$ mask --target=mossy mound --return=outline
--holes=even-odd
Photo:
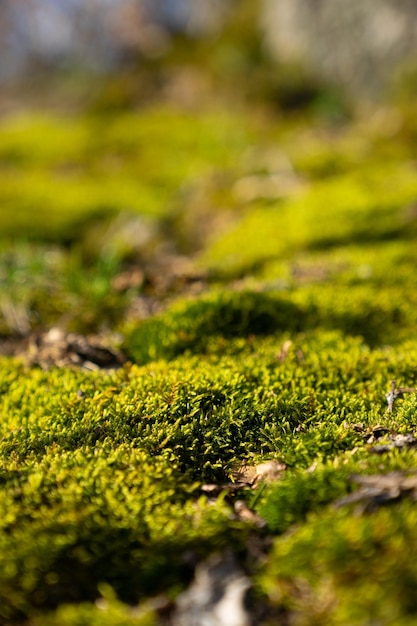
[[[271,533],[280,535],[297,523],[306,525],[306,531],[292,536],[293,550],[298,550],[297,535],[315,543],[322,513],[326,516],[327,505],[351,490],[348,474],[410,468],[415,452],[394,450],[383,459],[372,454],[366,441],[382,419],[387,430],[406,433],[413,429],[415,400],[411,394],[388,420],[381,392],[388,376],[395,372],[405,380],[412,376],[416,354],[408,345],[399,350],[371,350],[357,339],[345,340],[338,334],[300,336],[283,361],[279,358],[277,338],[235,339],[232,355],[183,356],[169,361],[154,361],[143,367],[127,366],[112,375],[55,370],[44,372],[2,360],[2,424],[1,459],[2,507],[2,620],[30,616],[67,602],[94,602],[104,584],[110,585],[124,602],[134,603],[186,583],[191,574],[191,563],[231,543],[242,554],[252,526],[230,514],[234,497],[208,502],[200,488],[206,483],[226,483],[240,465],[275,458],[286,464],[288,476],[272,488],[240,492],[264,517]],[[277,601],[275,591],[269,589],[280,570],[280,546],[288,544],[282,535],[262,578],[273,602]],[[411,540],[401,534],[384,548],[392,559]],[[343,512],[341,523],[353,528],[359,521]],[[395,503],[384,516],[399,516],[404,506]],[[380,515],[363,522],[378,532]],[[304,471],[315,463],[325,463],[322,470]],[[296,561],[290,557],[294,575],[298,577]],[[310,510],[317,518],[317,530],[310,519]],[[328,551],[334,548],[327,533]]]
[[[259,623],[312,624],[413,624],[417,615],[414,524],[416,448],[416,344],[415,234],[417,185],[406,123],[389,134],[375,120],[366,127],[359,121],[335,130],[317,121],[265,122],[241,111],[235,117],[214,111],[193,115],[158,109],[98,117],[21,119],[1,128],[0,167],[9,174],[0,184],[2,236],[0,258],[0,332],[3,345],[19,344],[18,354],[0,359],[0,622],[5,624],[142,626],[165,623],[179,593],[188,586],[196,565],[213,553],[232,547],[253,583],[252,611]],[[87,360],[35,360],[46,331],[54,327],[98,338],[124,351],[123,366],[105,370]],[[275,461],[281,469],[271,484],[248,478],[248,471],[267,461]],[[391,406],[385,397],[395,379]]]
[[[138,114],[122,112],[117,116],[70,116],[66,118],[49,116],[21,116],[3,121],[0,127],[0,168],[3,174],[0,186],[0,201],[3,207],[0,216],[1,237],[22,237],[32,239],[69,242],[77,240],[88,225],[104,217],[115,216],[121,212],[160,217],[165,215],[181,192],[194,184],[199,177],[208,175],[214,171],[232,167],[248,140],[244,129],[238,127],[230,116],[221,112],[216,113],[198,114],[160,107],[142,111]]]

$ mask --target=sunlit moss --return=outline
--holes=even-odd
[[[166,215],[176,195],[182,187],[192,182],[194,178],[221,168],[232,167],[248,139],[243,126],[226,113],[193,114],[161,108],[121,114],[112,118],[77,117],[73,118],[45,117],[25,117],[3,121],[0,131],[0,167],[3,173],[0,188],[0,225],[2,236],[21,235],[39,239],[69,240],[77,238],[85,223],[98,216],[116,214],[121,211],[130,211],[147,215]]]
[[[323,624],[412,624],[415,617],[415,516],[411,502],[395,503],[363,517],[349,507],[333,509],[333,503],[353,490],[351,473],[413,472],[417,456],[411,447],[375,455],[376,438],[389,443],[389,434],[415,432],[416,398],[412,393],[399,398],[390,414],[385,396],[394,377],[400,385],[415,386],[417,305],[415,283],[416,180],[407,127],[386,129],[376,118],[365,125],[310,129],[305,122],[274,122],[269,130],[246,114],[182,112],[159,108],[114,115],[86,115],[78,118],[30,117],[7,121],[0,130],[0,229],[0,336],[26,337],[56,325],[83,333],[114,332],[130,363],[111,373],[29,367],[24,356],[0,359],[0,620],[6,623],[148,625],[158,620],[145,602],[161,592],[172,598],[189,583],[194,565],[211,553],[231,546],[245,561],[258,594],[297,624]],[[235,492],[230,488],[240,467],[274,459],[287,467],[277,484]],[[198,271],[165,291],[158,289],[155,273],[169,271],[179,252],[194,252]],[[240,519],[233,505],[239,497],[266,520],[262,530]],[[114,287],[119,276],[137,270],[141,280],[121,291]],[[274,548],[262,557],[263,567],[252,559],[264,537]],[[208,497],[202,485],[226,485],[218,498]],[[158,313],[134,314],[149,299]]]
[[[305,250],[323,250],[334,247],[364,245],[378,241],[388,241],[410,232],[414,227],[414,222],[405,210],[415,197],[417,192],[416,176],[412,168],[395,165],[390,167],[381,166],[380,170],[368,169],[362,172],[333,177],[329,180],[317,182],[305,192],[283,202],[264,204],[258,202],[244,210],[241,219],[226,232],[219,235],[202,253],[202,263],[224,274],[229,274],[255,271],[272,260],[292,257],[298,252]]]
[[[397,624],[408,625],[415,621],[416,607],[413,597],[417,586],[415,563],[416,545],[413,530],[415,522],[415,508],[408,501],[375,511],[372,515],[353,518],[349,510],[328,510],[322,515],[311,515],[309,522],[289,537],[285,536],[277,540],[270,561],[262,577],[262,585],[274,603],[280,604],[292,613],[298,624],[311,625],[320,623],[365,625],[376,619],[383,625]]]
[[[199,558],[232,542],[236,549],[243,550],[249,527],[231,517],[230,504],[221,497],[214,503],[201,496],[201,483],[228,481],[236,467],[270,457],[286,463],[289,477],[271,491],[247,492],[248,503],[254,502],[267,521],[271,532],[282,532],[296,522],[310,524],[308,515],[346,493],[350,472],[406,469],[415,457],[409,453],[388,456],[388,461],[370,456],[364,434],[382,421],[396,431],[408,432],[412,426],[415,401],[411,395],[400,402],[391,418],[386,412],[384,396],[387,380],[395,374],[403,381],[412,379],[417,350],[413,344],[372,350],[358,338],[345,339],[339,331],[290,334],[288,329],[268,336],[228,337],[228,355],[217,352],[150,362],[146,367],[128,366],[110,375],[72,370],[28,370],[12,359],[1,360],[0,430],[0,533],[2,618],[9,620],[70,601],[92,601],[99,597],[101,582],[111,585],[123,602],[138,602],[161,590],[182,587],[190,575],[184,560],[191,550]],[[279,357],[280,347],[289,334],[294,339],[284,360]],[[311,474],[305,469],[322,460],[326,465]],[[268,567],[275,567],[274,555]],[[80,611],[95,611],[85,606]]]

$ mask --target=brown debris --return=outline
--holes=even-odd
[[[254,466],[244,465],[233,473],[233,477],[234,481],[222,484],[204,484],[200,486],[201,491],[214,501],[221,493],[226,494],[226,500],[232,508],[235,519],[253,524],[259,528],[264,528],[266,524],[265,520],[249,508],[243,500],[234,498],[239,491],[250,489],[255,489],[262,483],[275,481],[280,479],[286,468],[285,464],[272,460]]]
[[[360,486],[358,490],[336,501],[335,506],[338,507],[348,504],[358,503],[361,507],[359,512],[365,512],[373,510],[382,505],[397,501],[405,496],[407,496],[414,500],[417,500],[417,473],[410,475],[398,471],[383,475],[352,475],[351,480]]]
[[[364,431],[365,429],[363,422],[351,424],[350,423],[346,421],[343,423],[343,427],[346,429],[350,429],[355,431],[356,432],[360,433]]]
[[[382,454],[396,449],[411,448],[415,448],[417,445],[417,440],[413,433],[407,433],[405,434],[392,434],[387,437],[387,443],[383,443],[372,447],[371,452],[378,454]]]
[[[307,264],[295,263],[291,269],[293,279],[299,284],[303,284],[325,282],[339,268],[319,263],[313,264]]]
[[[91,370],[119,368],[126,360],[123,354],[118,350],[104,346],[102,340],[96,336],[84,336],[73,333],[66,333],[61,329],[53,327],[47,332],[30,339],[28,349],[26,353],[26,360],[29,365],[38,365],[44,369],[52,367],[76,366]]]
[[[129,269],[124,271],[123,271],[118,274],[112,279],[111,286],[114,291],[119,292],[123,292],[127,291],[131,289],[135,289],[139,290],[143,286],[145,279],[145,275],[143,270],[139,267],[133,267]]]
[[[271,482],[280,479],[286,468],[285,464],[279,462],[274,460],[270,460],[257,465],[256,466],[244,465],[235,472],[233,477],[238,482],[246,483],[252,487],[256,487],[259,483],[266,482]]]
[[[286,340],[282,345],[279,352],[276,356],[278,363],[284,363],[288,356],[294,343],[290,340]],[[293,350],[293,351],[298,362],[301,363],[304,361],[304,355],[301,349],[297,348]]]
[[[28,346],[28,337],[0,337],[0,354],[6,356],[18,356],[23,354],[27,352]]]
[[[221,493],[226,492],[231,493],[235,493],[243,489],[247,489],[251,487],[251,484],[246,482],[237,482],[235,483],[232,482],[228,483],[220,484],[210,483],[204,484],[200,486],[201,491],[209,496],[214,498],[218,497]]]
[[[277,360],[281,363],[283,363],[286,359],[288,355],[290,349],[292,345],[292,341],[290,340],[286,340],[282,345],[279,353],[277,356]]]
[[[380,425],[376,425],[370,430],[372,431],[367,430],[364,435],[364,441],[368,444],[372,444],[379,440],[385,436],[390,434],[390,429],[385,426]]]
[[[398,398],[402,398],[405,393],[412,393],[417,392],[417,388],[405,387],[399,387],[397,388],[395,379],[391,381],[391,391],[386,394],[386,398],[388,405],[388,412],[392,412],[395,402]]]
[[[201,485],[200,489],[209,496],[214,497],[219,496],[222,492],[226,492],[232,494],[244,489],[256,488],[260,483],[267,482],[271,482],[275,480],[279,480],[286,468],[285,464],[272,460],[253,466],[247,465],[243,465],[233,473],[233,481],[221,484],[210,483]]]
[[[207,284],[207,277],[205,273],[197,268],[189,257],[168,253],[160,256],[157,261],[151,263],[147,266],[145,275],[147,284],[145,288],[160,297],[165,297],[171,294],[183,293],[197,294],[203,291]]]
[[[243,500],[236,500],[233,507],[235,515],[239,520],[247,522],[253,524],[259,528],[264,528],[266,525],[266,521],[260,516],[249,508]]]

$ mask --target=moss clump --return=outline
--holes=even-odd
[[[48,116],[26,116],[9,119],[0,126],[0,168],[3,172],[0,188],[0,200],[3,208],[0,214],[0,228],[3,238],[21,236],[32,239],[55,241],[76,241],[92,221],[107,216],[116,215],[122,211],[148,215],[165,216],[170,209],[180,189],[193,184],[196,178],[209,175],[218,170],[232,167],[247,140],[241,126],[226,114],[193,114],[161,108],[134,113],[121,113],[118,117],[83,116],[67,118]]]
[[[357,490],[350,475],[383,475],[395,471],[414,476],[417,397],[412,392],[396,399],[393,412],[388,412],[385,396],[394,377],[400,386],[416,386],[415,200],[417,189],[406,126],[390,135],[375,122],[336,128],[297,121],[267,123],[241,111],[234,117],[215,111],[189,114],[157,108],[111,116],[86,115],[64,121],[55,116],[12,121],[0,129],[0,167],[10,175],[0,185],[2,241],[0,255],[0,341],[20,338],[21,357],[0,358],[0,623],[144,625],[159,622],[154,595],[165,593],[168,605],[189,582],[195,565],[211,553],[233,546],[255,584],[254,601],[277,611],[289,624],[411,624],[415,619],[416,570],[412,488],[367,509],[339,503]],[[132,361],[114,372],[52,367],[46,371],[26,364],[25,343],[37,346],[35,334],[56,325],[83,333],[110,334]],[[267,461],[280,462],[280,479],[272,485],[235,485],[244,468]],[[264,526],[246,521],[235,505],[239,499],[264,518]],[[181,252],[193,250],[192,271],[178,271]]]
[[[303,309],[279,294],[259,291],[230,291],[222,290],[200,298],[187,301],[180,301],[165,313],[145,321],[126,332],[127,337],[126,346],[135,360],[143,363],[160,358],[172,358],[187,351],[195,353],[211,351],[228,350],[229,340],[239,337],[246,339],[257,336],[301,330],[305,316]]]
[[[277,357],[278,334],[244,340],[239,337],[228,340],[235,346],[228,354],[185,355],[169,361],[153,361],[144,367],[128,366],[111,375],[68,370],[27,370],[9,359],[2,360],[0,469],[1,509],[1,618],[10,621],[71,602],[92,602],[99,596],[102,583],[110,585],[124,602],[137,603],[160,591],[174,592],[188,581],[191,574],[190,563],[231,543],[242,552],[252,526],[231,517],[230,501],[221,497],[214,505],[201,496],[200,486],[206,482],[225,483],[241,463],[273,458],[286,462],[288,477],[272,489],[249,492],[244,497],[264,515],[270,533],[282,533],[296,522],[309,528],[311,510],[319,517],[323,506],[349,491],[348,476],[351,472],[381,470],[381,459],[369,454],[366,435],[382,420],[385,410],[381,392],[387,375],[396,372],[407,380],[413,373],[417,349],[408,346],[392,351],[371,349],[358,339],[344,339],[339,333],[301,333],[283,361]],[[385,422],[394,431],[409,432],[413,422],[415,399],[410,395]],[[414,456],[392,453],[382,464],[387,471],[407,468]],[[265,572],[265,590],[275,577],[273,555]],[[81,604],[78,615],[89,614],[94,619],[94,607]],[[305,469],[322,459],[326,467],[306,474]],[[78,612],[69,608],[61,613],[74,621]]]
[[[280,203],[265,203],[258,201],[243,213],[242,219],[227,232],[222,234],[209,245],[202,255],[202,263],[222,274],[253,272],[276,259],[289,258],[304,250],[323,250],[361,244],[365,246],[377,242],[394,240],[402,235],[407,239],[415,226],[414,219],[403,209],[416,198],[417,186],[414,172],[410,167],[395,163],[390,166],[365,166],[364,170],[351,172],[317,182],[308,190]]]
[[[277,539],[261,583],[274,603],[278,603],[289,611],[298,624],[311,625],[320,623],[365,625],[375,620],[384,625],[399,624],[406,626],[413,623],[416,618],[415,592],[417,587],[415,560],[417,547],[414,535],[415,507],[407,501],[375,512],[369,516],[352,519],[352,512],[328,510],[319,515],[310,516],[307,523],[293,534]]]

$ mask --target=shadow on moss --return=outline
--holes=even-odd
[[[44,520],[44,527],[38,528],[41,537],[37,536],[29,529],[28,538],[19,548],[12,546],[21,559],[19,566],[23,569],[14,576],[4,576],[1,594],[0,622],[24,620],[32,610],[50,610],[67,603],[94,602],[99,596],[99,587],[104,583],[110,585],[122,602],[134,604],[149,595],[186,584],[191,580],[193,559],[204,558],[216,547],[224,547],[231,538],[226,531],[222,536],[210,538],[204,543],[190,536],[157,542],[148,538],[142,529],[124,528],[92,521],[83,527],[71,528],[70,524],[63,526]],[[35,568],[30,581],[23,580],[24,560],[31,553],[31,563]],[[234,540],[239,545],[240,541],[235,532]],[[49,542],[49,549],[45,550],[45,542]]]
[[[166,312],[146,320],[126,333],[124,349],[135,362],[144,363],[159,359],[171,359],[186,352],[195,353],[217,353],[235,349],[228,341],[235,338],[250,339],[257,336],[264,336],[276,333],[293,333],[306,332],[319,328],[340,330],[344,335],[362,337],[369,346],[395,341],[397,328],[406,313],[394,303],[384,303],[384,308],[359,295],[337,307],[326,297],[321,301],[319,296],[300,304],[275,292],[239,291],[211,294],[192,301],[181,301]]]
[[[381,226],[377,229],[370,230],[371,226],[367,224],[360,228],[352,235],[351,233],[337,237],[333,236],[318,238],[307,246],[307,249],[314,251],[324,251],[353,245],[364,246],[368,246],[373,244],[394,242],[400,239],[411,239],[415,237],[415,229],[414,222],[411,220],[406,223],[394,227],[388,226]]]
[[[239,292],[227,292],[203,297],[197,300],[179,303],[166,313],[147,320],[131,331],[126,340],[126,348],[135,361],[144,363],[159,358],[173,358],[187,351],[197,353],[210,351],[213,340],[266,335],[279,331],[300,332],[306,320],[306,314],[302,308],[278,295],[260,292],[243,291]]]

